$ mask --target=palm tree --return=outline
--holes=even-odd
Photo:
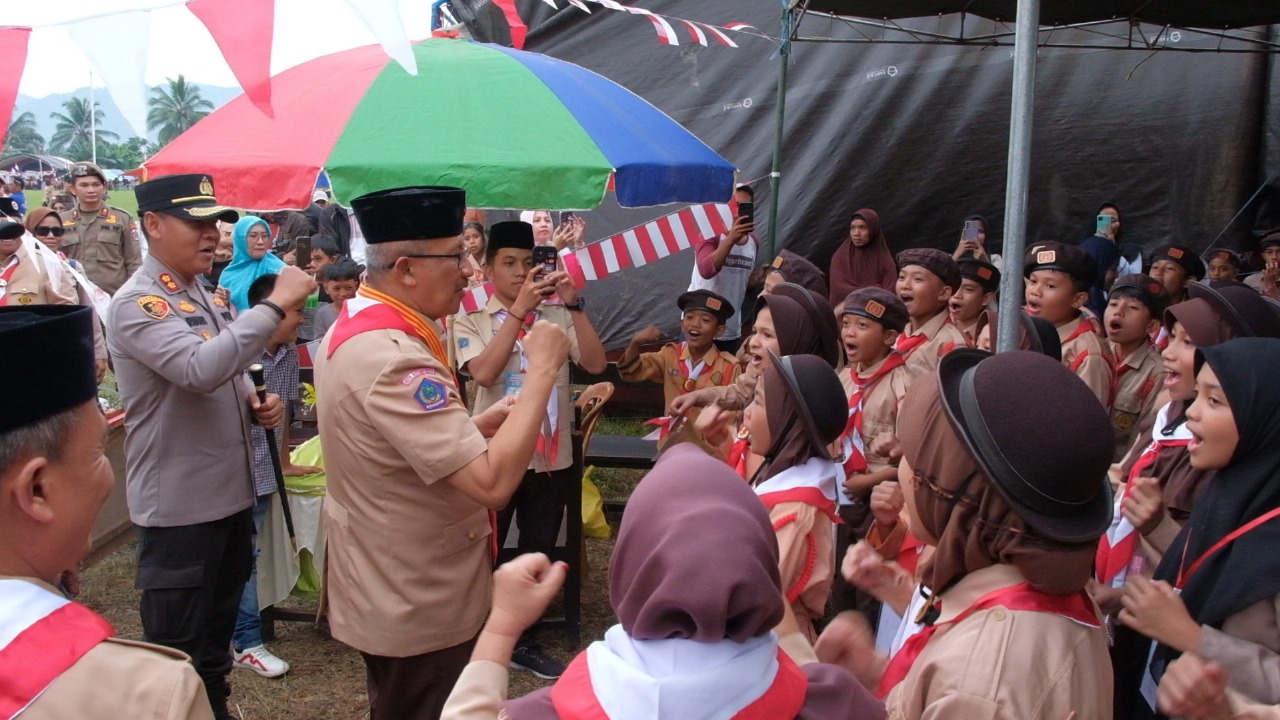
[[[77,159],[86,159],[92,157],[92,148],[96,122],[96,136],[97,142],[118,140],[118,134],[102,129],[105,114],[95,101],[91,118],[89,101],[83,98],[73,97],[63,103],[64,113],[55,112],[51,114],[51,118],[57,121],[54,134],[50,142],[50,150],[55,154]]]
[[[148,102],[149,109],[147,118],[148,130],[159,130],[158,141],[162,144],[166,144],[196,123],[214,109],[214,105],[202,97],[199,87],[188,83],[181,74],[175,79],[167,79],[168,86],[152,88],[151,97]]]
[[[23,112],[12,120],[3,139],[3,149],[9,153],[23,153],[40,154],[44,152],[45,146],[45,139],[38,131],[35,118],[32,112]]]

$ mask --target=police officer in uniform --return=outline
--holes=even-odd
[[[109,623],[88,608],[69,601],[58,586],[61,578],[84,557],[96,515],[111,491],[115,479],[102,444],[107,425],[97,404],[97,383],[94,370],[93,317],[88,307],[34,305],[0,308],[0,356],[6,364],[22,364],[23,372],[0,373],[0,394],[7,400],[0,418],[0,658],[11,671],[0,678],[0,716],[36,720],[69,718],[206,719],[213,717],[202,683],[185,654],[168,648],[116,639]]]
[[[84,267],[86,276],[100,288],[113,295],[142,264],[142,256],[137,229],[133,217],[122,209],[105,204],[106,180],[100,168],[93,163],[81,162],[71,167],[72,194],[77,198],[76,208],[63,221],[65,232],[60,249],[68,258],[78,260]]]
[[[469,418],[450,368],[438,321],[458,311],[470,274],[461,237],[466,197],[461,189],[432,187],[389,190],[354,199],[352,206],[367,243],[367,279],[323,339],[316,366],[319,423],[329,482],[325,504],[327,543],[325,592],[333,637],[359,650],[365,662],[372,720],[436,719],[466,662],[489,609],[491,590],[490,510],[503,508],[524,478],[559,371],[567,359],[569,341],[563,329],[545,320],[535,323],[522,342],[529,363],[521,392],[515,404],[498,403],[488,412]]]
[[[218,220],[235,222],[238,213],[217,203],[210,175],[163,176],[137,186],[137,199],[151,253],[112,300],[107,336],[126,413],[127,500],[132,521],[138,526],[139,547],[136,587],[142,591],[141,618],[146,639],[190,654],[203,681],[216,717],[227,717],[227,674],[231,668],[230,646],[240,597],[251,568],[254,494],[251,476],[250,421],[273,427],[284,414],[279,398],[271,394],[260,404],[243,371],[259,354],[289,308],[304,301],[316,286],[304,270],[284,267],[269,298],[236,318],[228,303],[204,290],[198,277],[209,271],[219,239]]]

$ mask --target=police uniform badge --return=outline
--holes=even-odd
[[[180,286],[172,276],[172,275],[166,272],[159,275],[157,279],[168,292],[173,293],[180,291]]]
[[[178,308],[184,312],[188,313],[192,313],[196,312],[197,307],[196,309],[195,305],[187,300],[181,300],[178,304]]]
[[[208,330],[203,330],[200,334],[203,340],[207,341],[212,339],[214,337],[213,333]]]
[[[170,306],[166,300],[158,296],[152,295],[140,297],[137,302],[143,313],[155,320],[162,320],[166,318],[170,315],[171,310]]]
[[[214,188],[210,178],[208,176],[204,176],[200,182],[199,186],[199,190],[202,195],[209,196],[214,196]]]
[[[226,302],[221,296],[215,295],[213,298],[213,303],[217,306],[221,308],[226,308],[227,306]]]

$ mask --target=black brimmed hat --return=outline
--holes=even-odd
[[[1059,362],[1038,353],[1017,350],[993,355],[981,350],[962,348],[945,355],[939,363],[938,378],[944,407],[951,422],[989,479],[1029,526],[1047,538],[1064,542],[1089,542],[1106,531],[1112,519],[1112,491],[1107,478],[1114,442],[1108,415],[1086,384]],[[1054,421],[1048,422],[1042,407],[1047,398],[1055,405]]]
[[[393,189],[366,194],[351,201],[351,206],[366,241],[371,244],[409,240],[424,240],[456,237],[462,234],[466,204],[465,193],[461,188],[438,186],[419,186]]]
[[[703,311],[714,315],[722,325],[734,314],[735,310],[731,303],[723,297],[708,290],[694,290],[686,292],[679,296],[677,303],[682,313],[694,310]]]
[[[25,231],[25,226],[19,222],[7,221],[0,221],[0,240],[12,240],[22,237]]]
[[[953,291],[958,290],[961,283],[961,277],[958,265],[950,254],[933,248],[914,248],[900,252],[896,259],[899,270],[911,265],[923,267],[941,279],[946,286],[950,287]]]
[[[0,394],[6,399],[6,411],[0,414],[0,433],[28,426],[96,399],[98,390],[94,361],[92,312],[88,307],[60,305],[32,305],[0,307],[0,352],[9,357],[10,369],[22,366],[22,370],[0,374]]]
[[[1244,283],[1236,281],[1226,280],[1212,282],[1208,284],[1194,283],[1188,285],[1189,299],[1202,299],[1209,304],[1217,315],[1232,328],[1235,337],[1267,337],[1280,338],[1280,315],[1275,304]]]
[[[1171,244],[1158,247],[1154,250],[1150,259],[1149,265],[1153,265],[1160,260],[1168,260],[1182,266],[1189,276],[1200,279],[1205,277],[1206,269],[1203,261],[1195,253],[1185,246]]]
[[[780,357],[769,350],[770,357],[794,399],[807,433],[814,446],[824,448],[835,442],[843,432],[848,420],[848,407],[843,387],[834,369],[824,359],[814,355],[792,355]]]
[[[211,175],[195,174],[178,174],[158,177],[139,184],[136,189],[136,197],[139,214],[158,212],[193,220],[205,220],[214,219],[232,223],[239,219],[239,214],[236,210],[219,204],[215,196],[213,181]]]
[[[842,315],[856,315],[876,321],[888,329],[901,332],[907,326],[909,315],[905,303],[895,294],[879,287],[864,287],[851,292],[846,298],[843,304]]]

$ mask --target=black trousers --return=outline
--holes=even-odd
[[[360,653],[365,661],[371,720],[439,720],[445,704],[464,668],[469,662],[476,640],[474,639],[453,647],[409,657],[386,657]]]
[[[240,598],[252,567],[254,526],[251,507],[225,518],[193,525],[170,527],[138,527],[138,563],[135,587],[143,591],[140,611],[145,641],[183,651],[192,657],[194,665],[204,684],[216,718],[227,717],[226,703],[229,692],[227,676],[232,666],[230,649]]]
[[[507,536],[514,513],[519,533],[517,546],[520,553],[540,552],[550,555],[554,549],[569,498],[573,495],[575,484],[582,482],[571,467],[549,472],[527,471],[523,480],[506,507],[498,513],[498,543],[501,548]]]

